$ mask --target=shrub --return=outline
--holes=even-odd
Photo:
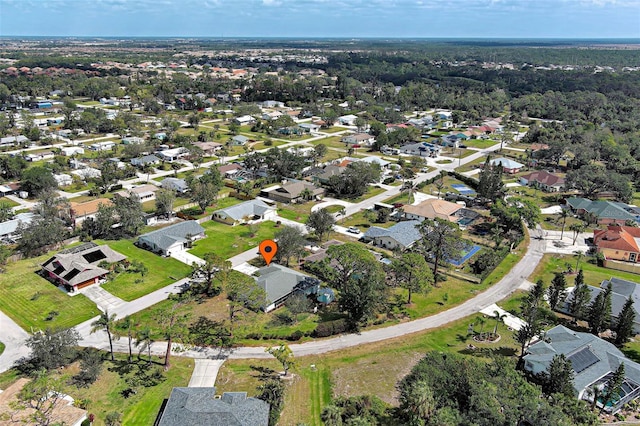
[[[326,337],[338,334],[342,334],[349,330],[349,327],[345,319],[336,320],[318,324],[318,325],[312,334],[314,338],[315,337]]]
[[[303,331],[297,330],[286,337],[286,340],[291,341],[297,341],[301,339],[304,335]]]

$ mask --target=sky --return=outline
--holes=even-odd
[[[640,0],[0,0],[0,36],[70,36],[205,37],[283,37],[410,38],[414,37],[509,38],[640,38]]]

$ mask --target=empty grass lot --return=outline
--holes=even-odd
[[[478,148],[481,149],[485,149],[497,144],[499,141],[492,140],[488,139],[468,139],[470,140],[462,141],[462,144],[466,145],[468,147]]]
[[[576,270],[577,256],[567,255],[545,254],[533,273],[529,278],[530,281],[534,282],[541,278],[547,285],[551,282],[555,272],[564,272],[567,268],[567,264],[571,265],[574,271]],[[627,272],[604,268],[589,262],[590,259],[583,256],[579,264],[579,268],[583,269],[585,282],[586,284],[599,287],[602,281],[612,277],[616,277],[627,280],[638,282],[640,275]],[[574,286],[575,274],[567,276],[567,286]]]
[[[70,327],[81,323],[99,314],[97,306],[82,294],[70,296],[36,273],[41,269],[40,265],[57,252],[51,252],[45,255],[8,264],[6,270],[0,277],[0,309],[24,329],[28,331],[56,327]],[[59,314],[49,321],[44,320],[52,310]]]
[[[19,205],[20,204],[6,197],[0,197],[0,205],[5,205],[9,207],[15,207]]]
[[[137,260],[142,262],[147,266],[148,271],[144,277],[137,273],[129,273],[125,272],[121,273],[113,280],[103,285],[103,288],[114,295],[127,301],[131,301],[168,285],[187,276],[191,271],[191,267],[182,263],[175,259],[162,257],[148,251],[139,248],[133,245],[132,241],[128,240],[122,240],[118,241],[96,241],[97,244],[107,244],[114,250],[126,256],[130,260]],[[142,282],[136,282],[136,280],[142,280]]]
[[[241,253],[253,247],[257,247],[262,240],[272,238],[278,229],[275,223],[270,221],[264,222],[256,225],[256,234],[252,234],[251,226],[240,225],[232,226],[213,221],[208,221],[202,224],[205,229],[206,238],[196,241],[193,247],[189,252],[197,256],[203,256],[204,254],[213,252],[226,259]]]

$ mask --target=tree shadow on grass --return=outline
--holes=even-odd
[[[278,373],[274,370],[270,368],[262,366],[251,365],[250,367],[255,373],[254,377],[256,377],[262,380],[267,380],[269,379],[278,377]]]
[[[481,357],[491,357],[495,356],[508,357],[515,357],[517,354],[517,349],[511,347],[503,346],[495,348],[483,347],[474,347],[473,345],[469,345],[467,348],[457,351],[461,354],[474,356]]]

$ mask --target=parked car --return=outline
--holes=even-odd
[[[347,228],[347,232],[355,234],[359,234],[360,232],[360,231],[357,227],[351,226]]]

